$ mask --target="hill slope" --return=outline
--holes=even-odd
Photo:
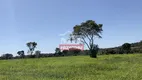
[[[119,47],[106,48],[100,48],[99,52],[102,54],[123,54],[122,50],[122,46],[117,46]],[[131,46],[131,50],[130,53],[142,53],[142,41],[139,42],[131,43],[130,42]]]
[[[0,80],[142,80],[142,75],[141,77],[142,71],[142,55],[140,54],[131,54],[127,55],[125,54],[123,55],[110,55],[98,56],[98,58],[97,59],[93,59],[88,56],[83,56],[69,57],[45,58],[35,59],[7,60],[1,60],[0,63]]]

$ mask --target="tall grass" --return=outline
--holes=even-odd
[[[14,60],[1,60],[0,63],[0,80],[142,80],[142,55],[140,54],[130,54],[128,55],[108,55],[98,56],[98,58],[96,59],[91,58],[88,56],[80,56],[62,57],[47,58],[31,59],[24,59],[18,60],[20,59]]]

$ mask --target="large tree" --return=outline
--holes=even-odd
[[[79,25],[77,25],[73,27],[73,31],[72,36],[73,34],[74,39],[76,39],[80,38],[83,43],[86,44],[89,49],[90,53],[90,56],[94,58],[97,58],[98,45],[95,45],[94,43],[94,39],[97,38],[103,38],[101,36],[102,30],[103,32],[102,27],[104,25],[100,24],[97,24],[95,21],[91,20],[87,20],[87,21],[82,23]]]
[[[26,44],[29,49],[30,54],[32,55],[34,50],[35,50],[35,49],[37,45],[37,43],[35,42],[29,42]]]

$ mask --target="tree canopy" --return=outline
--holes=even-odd
[[[125,53],[129,53],[131,49],[131,44],[127,43],[124,43],[122,46],[122,48]]]
[[[31,54],[32,56],[34,49],[35,51],[35,49],[37,45],[37,43],[35,42],[29,42],[26,44],[29,49],[29,51]]]

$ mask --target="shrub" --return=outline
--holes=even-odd
[[[67,50],[63,50],[62,52],[64,55],[65,57],[67,55],[69,51]]]
[[[70,48],[69,51],[70,53],[71,51],[72,55],[76,56],[80,54],[78,53],[82,51],[81,50],[76,48]]]
[[[90,50],[90,57],[95,58],[97,58],[97,54],[99,50],[98,45],[95,45],[94,43],[93,48],[94,49]]]
[[[35,56],[36,58],[40,58],[41,53],[42,52],[38,50],[36,51],[35,52]]]

